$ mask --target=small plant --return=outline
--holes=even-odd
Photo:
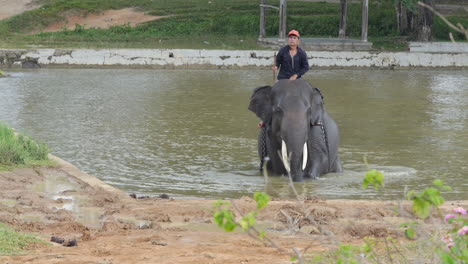
[[[347,244],[345,245],[340,245],[339,249],[336,252],[336,264],[359,264],[357,257],[360,250],[360,247],[355,246]]]
[[[417,216],[423,219],[427,218],[430,214],[433,207],[437,208],[445,202],[444,198],[441,195],[441,190],[450,191],[451,187],[447,186],[440,180],[438,179],[433,181],[433,185],[436,187],[431,187],[426,189],[421,192],[411,191],[407,193],[407,199],[413,201],[413,206],[412,204],[413,211]]]
[[[255,192],[254,195],[254,199],[257,204],[257,210],[250,212],[246,215],[242,217],[241,221],[236,221],[234,212],[230,209],[224,208],[227,206],[231,206],[233,203],[226,201],[216,201],[215,206],[216,211],[214,215],[214,219],[215,223],[217,223],[219,227],[223,228],[225,231],[230,232],[234,231],[237,226],[242,227],[243,231],[247,231],[252,228],[253,228],[256,222],[256,217],[261,209],[267,206],[270,200],[270,196],[268,194],[261,192]],[[264,234],[259,234],[263,237],[264,237]]]
[[[399,226],[404,228],[404,231],[405,237],[411,240],[415,240],[417,237],[416,226],[417,228],[418,224],[417,222],[413,222],[409,223],[404,223]]]
[[[446,215],[444,219],[446,223],[452,227],[443,239],[447,249],[438,251],[440,257],[443,264],[449,264],[468,263],[468,221],[467,212],[463,207],[458,207],[453,210],[453,214]]]
[[[367,160],[367,156],[365,155],[364,154],[363,160],[368,169],[368,171],[365,176],[363,182],[362,186],[365,190],[369,185],[373,186],[375,190],[380,191],[378,190],[384,186],[384,175],[383,173],[379,171],[374,169],[370,169],[370,167]]]
[[[261,192],[256,192],[253,197],[256,202],[257,208],[253,211],[248,213],[240,219],[236,219],[235,214],[229,207],[234,207],[238,211],[239,211],[234,203],[227,201],[217,201],[215,205],[214,222],[220,227],[224,229],[225,231],[230,232],[234,231],[237,227],[241,227],[243,231],[247,233],[251,237],[263,243],[268,246],[275,248],[281,252],[290,256],[290,261],[297,261],[302,264],[302,255],[295,249],[289,251],[279,246],[272,240],[267,237],[265,232],[257,230],[255,226],[257,217],[261,209],[265,208],[268,204],[270,200],[270,196],[268,194]]]
[[[42,163],[45,161],[47,164],[49,150],[47,146],[41,143],[37,143],[29,138],[17,133],[12,129],[5,125],[0,124],[0,165],[12,166],[19,165],[33,165]]]
[[[0,224],[0,255],[16,255],[21,254],[26,247],[32,243],[46,243],[28,234],[20,233],[16,232],[10,227],[1,223]]]
[[[367,172],[363,181],[362,187],[365,188],[366,188],[370,185],[371,185],[375,188],[374,189],[378,190],[384,186],[384,174],[381,172],[374,169],[372,169]]]

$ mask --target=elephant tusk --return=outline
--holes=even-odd
[[[303,157],[302,170],[304,171],[306,167],[308,158],[308,154],[307,141],[304,145],[303,150]]]
[[[282,141],[282,145],[281,152],[283,164],[287,172],[290,173],[289,157],[288,159],[288,157],[286,144],[283,139]]]

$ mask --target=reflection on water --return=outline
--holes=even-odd
[[[110,184],[130,192],[149,195],[167,193],[177,197],[217,198],[237,197],[264,189],[278,197],[289,197],[288,181],[284,178],[271,178],[267,186],[258,170],[256,117],[246,109],[253,88],[272,83],[270,70],[170,70],[42,69],[40,70],[11,72],[12,78],[0,78],[0,119],[13,127],[47,143],[55,154]],[[467,169],[468,135],[466,124],[468,109],[468,72],[460,70],[421,70],[399,71],[363,70],[316,70],[306,75],[306,79],[323,91],[327,108],[340,127],[342,140],[340,151],[345,170],[344,174],[329,174],[316,181],[308,181],[296,185],[300,192],[327,198],[368,198],[391,199],[403,197],[404,188],[421,189],[428,186],[433,178],[441,178],[454,188],[454,192],[446,195],[451,199],[468,199]],[[364,154],[368,157],[369,167],[384,171],[386,184],[384,193],[361,189],[362,178],[367,168],[363,161]]]

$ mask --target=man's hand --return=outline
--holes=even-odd
[[[299,75],[295,74],[293,75],[288,79],[291,80],[296,80],[298,76]]]
[[[278,69],[278,67],[277,66],[273,66],[272,69],[273,71],[277,71]]]

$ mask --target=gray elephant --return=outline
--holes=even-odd
[[[324,109],[323,96],[318,88],[313,88],[307,81],[300,80],[279,80],[273,87],[265,86],[256,88],[251,96],[249,110],[253,112],[262,120],[264,125],[260,132],[258,144],[260,160],[262,165],[264,157],[269,157],[268,170],[277,175],[286,175],[289,170],[294,181],[301,181],[305,178],[317,178],[323,174],[331,172],[342,172],[341,162],[338,155],[339,133],[336,123]],[[285,164],[281,160],[286,160]]]

